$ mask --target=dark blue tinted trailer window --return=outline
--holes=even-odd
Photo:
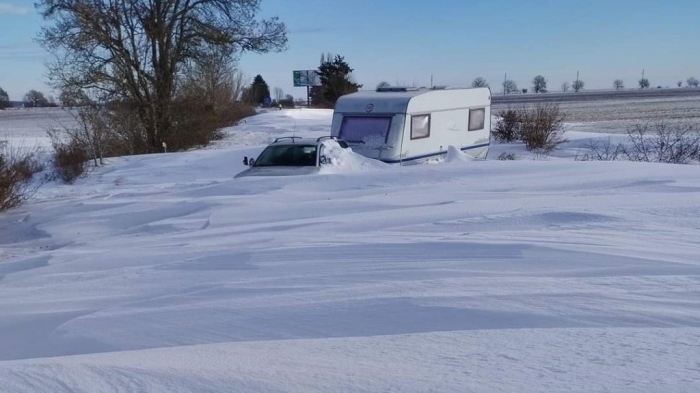
[[[341,126],[339,138],[349,142],[365,142],[381,140],[382,143],[385,143],[387,138],[389,129],[391,124],[391,117],[371,117],[349,116],[344,116]]]

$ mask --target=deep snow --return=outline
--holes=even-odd
[[[343,164],[312,176],[232,179],[243,168],[242,157],[257,154],[269,140],[282,135],[327,136],[331,111],[289,110],[261,114],[228,131],[229,137],[206,150],[119,158],[71,186],[52,183],[43,187],[27,205],[0,216],[0,392],[327,392],[331,391],[464,392],[696,392],[700,385],[700,166],[574,161],[587,140],[601,135],[573,132],[567,145],[548,158],[531,156],[516,145],[494,145],[486,161],[467,160],[456,152],[432,165],[394,167],[352,156],[340,157]],[[520,154],[518,161],[495,160],[502,150]]]

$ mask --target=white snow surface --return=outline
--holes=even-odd
[[[349,151],[334,151],[334,163],[317,175],[232,179],[243,168],[242,157],[257,155],[268,141],[281,135],[327,136],[332,111],[286,110],[259,114],[226,131],[229,137],[205,150],[118,158],[72,185],[46,184],[25,206],[0,215],[0,392],[676,392],[700,392],[700,165],[574,161],[587,140],[607,136],[580,132],[566,134],[570,141],[549,157],[534,157],[517,145],[493,144],[487,160],[471,160],[454,150],[433,165],[396,166],[365,159]],[[495,158],[503,151],[517,152],[519,161],[500,161]]]
[[[50,148],[51,142],[47,132],[51,130],[62,130],[66,128],[74,128],[77,124],[75,118],[71,115],[70,111],[58,108],[34,108],[30,109],[14,109],[0,110],[0,140],[7,141],[16,148],[28,149],[41,148]]]

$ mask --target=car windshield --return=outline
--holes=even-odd
[[[270,166],[316,166],[316,155],[317,149],[316,145],[307,145],[292,144],[288,145],[278,145],[268,146],[260,155],[254,164],[255,167]]]

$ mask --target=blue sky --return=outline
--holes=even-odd
[[[367,88],[374,88],[379,81],[420,86],[430,85],[432,75],[435,84],[467,86],[477,76],[485,77],[494,91],[499,89],[505,73],[521,87],[530,87],[532,78],[539,73],[546,76],[549,90],[558,90],[562,82],[575,80],[577,70],[587,89],[611,88],[613,79],[622,78],[628,88],[636,85],[643,68],[652,86],[675,86],[676,82],[694,76],[700,79],[700,53],[698,49],[700,0],[550,0],[421,0],[262,0],[261,16],[279,16],[290,29],[288,49],[284,52],[263,55],[248,53],[242,55],[239,66],[248,78],[261,74],[271,87],[280,87],[296,97],[305,97],[305,89],[292,87],[292,71],[296,69],[314,69],[318,67],[321,53],[341,54],[355,70],[353,77]],[[0,85],[16,100],[31,88],[49,92],[45,84],[44,51],[32,42],[43,22],[33,8],[33,0],[0,0]]]

